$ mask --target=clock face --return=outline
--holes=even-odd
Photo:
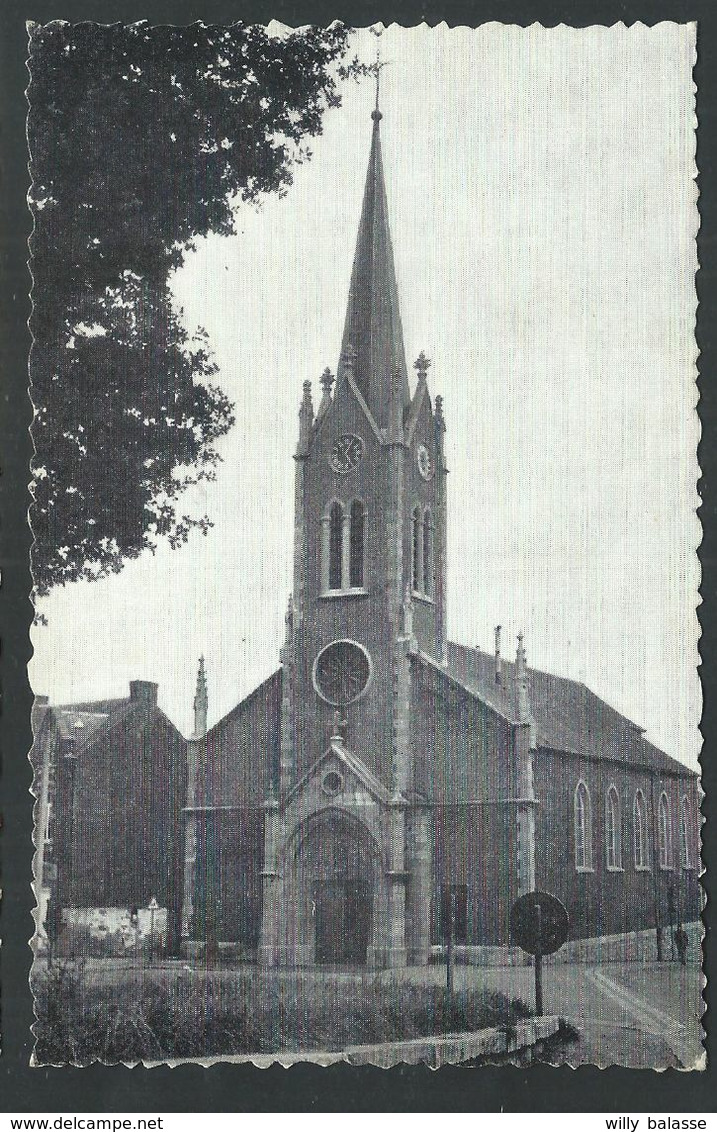
[[[358,435],[348,433],[339,435],[335,441],[328,456],[329,464],[333,471],[339,474],[345,474],[354,469],[362,458],[364,447],[363,440]]]
[[[352,641],[340,640],[325,647],[318,655],[314,664],[313,680],[316,691],[328,703],[335,706],[344,706],[359,698],[367,688],[371,674],[371,666],[368,654],[362,647]]]
[[[431,480],[434,470],[432,458],[425,445],[420,444],[417,449],[417,464],[420,475],[425,480]]]

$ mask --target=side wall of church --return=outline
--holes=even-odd
[[[464,942],[470,945],[499,945],[508,943],[510,906],[517,897],[516,809],[511,800],[516,796],[513,727],[481,701],[452,687],[441,675],[417,663],[413,665],[414,678],[411,717],[411,739],[414,756],[414,791],[431,802],[433,839],[433,886],[431,916],[431,942],[441,943],[444,930],[442,906],[451,887],[464,889],[459,898],[465,902],[466,934]]]
[[[263,850],[263,810],[251,809],[222,814],[220,819],[219,870],[221,886],[217,909],[217,939],[223,942],[239,943],[247,952],[254,952],[258,944],[261,915],[262,883],[261,875]]]
[[[262,683],[208,733],[197,777],[196,805],[216,807],[196,814],[197,862],[208,861],[205,873],[198,864],[195,879],[194,910],[190,931],[193,939],[203,939],[206,928],[205,919],[207,906],[212,909],[212,931],[219,942],[239,944],[242,951],[253,952],[257,948],[261,917],[264,817],[263,803],[278,784],[283,673],[280,669]]]
[[[442,676],[415,663],[413,669],[411,712],[411,744],[414,755],[414,790],[432,802],[440,804],[501,802],[512,795],[515,774],[513,748],[513,729],[510,724],[475,697],[453,688]]]
[[[198,805],[261,806],[268,796],[270,785],[278,783],[282,673],[280,669],[260,685],[208,733],[206,743],[206,757],[201,758],[198,773],[197,788]]]
[[[510,909],[518,894],[515,854],[515,812],[512,806],[491,805],[487,806],[445,806],[434,809],[433,889],[431,912],[431,944],[445,943],[445,908],[446,894],[452,888],[464,888],[466,893],[459,898],[465,901],[466,933],[460,942],[472,946],[489,946],[508,945],[510,930]]]
[[[611,761],[592,759],[541,749],[534,753],[535,792],[539,802],[536,812],[536,887],[553,893],[565,903],[571,923],[570,936],[575,939],[637,931],[650,927],[694,921],[698,917],[699,807],[696,778],[665,775]],[[588,869],[577,865],[575,792],[579,782],[586,784],[589,800],[590,861]],[[614,788],[619,812],[619,866],[608,863],[606,808],[609,789]],[[641,790],[645,801],[647,867],[636,867],[634,805],[636,791]],[[669,868],[661,867],[658,822],[659,798],[663,791],[668,798],[671,823]],[[688,868],[684,862],[680,817],[683,796],[687,798]]]

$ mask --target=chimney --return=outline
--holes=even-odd
[[[496,685],[502,685],[502,661],[500,648],[501,638],[501,625],[495,626],[495,681]]]
[[[529,722],[529,712],[527,682],[527,672],[526,655],[523,642],[524,638],[521,632],[517,638],[517,646],[515,670],[516,690],[516,709],[517,717],[520,722]]]
[[[157,706],[158,690],[158,684],[152,682],[140,680],[130,681],[130,700],[136,703],[141,703],[152,708]]]

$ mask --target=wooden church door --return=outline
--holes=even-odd
[[[363,878],[349,878],[344,875],[318,881],[315,893],[316,963],[339,963],[364,964],[366,960],[371,928],[372,896],[371,885]]]
[[[318,883],[315,896],[316,918],[316,963],[338,963],[344,960],[346,929],[345,885],[341,879],[328,879]]]
[[[306,893],[313,911],[315,941],[314,962],[321,964],[365,964],[372,931],[374,888],[377,872],[377,864],[368,831],[352,819],[333,808],[321,815],[301,845],[303,874],[309,886]]]

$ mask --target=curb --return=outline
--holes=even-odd
[[[525,1053],[557,1032],[561,1021],[559,1016],[546,1016],[521,1022],[508,1030],[502,1027],[495,1027],[473,1032],[443,1035],[370,1045],[352,1046],[340,1051],[318,1051],[239,1054],[202,1058],[184,1058],[158,1062],[142,1062],[148,1067],[166,1064],[173,1066],[186,1063],[199,1064],[205,1067],[222,1063],[250,1063],[262,1069],[278,1064],[284,1067],[306,1062],[325,1066],[340,1063],[388,1068],[400,1063],[413,1064],[427,1063],[432,1069],[444,1064],[454,1064],[486,1056],[506,1057],[512,1054]]]

